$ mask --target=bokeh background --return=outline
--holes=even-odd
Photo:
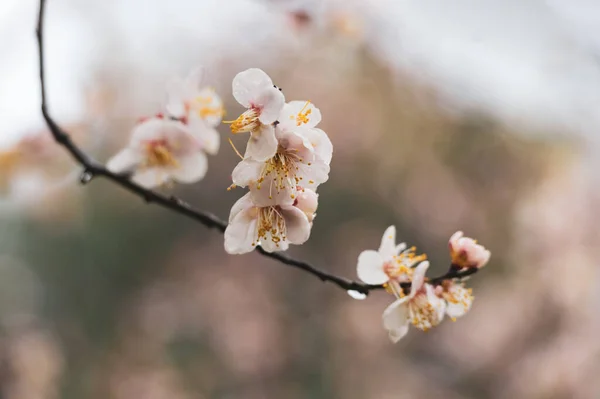
[[[105,160],[126,142],[130,128],[139,117],[158,112],[165,99],[165,82],[202,64],[207,68],[210,82],[225,100],[228,117],[242,111],[231,95],[231,78],[244,69],[257,66],[267,71],[289,99],[311,99],[323,112],[322,126],[335,146],[330,180],[320,188],[320,205],[310,241],[288,252],[328,270],[354,279],[357,255],[364,249],[377,248],[383,229],[394,223],[400,239],[428,254],[435,274],[448,266],[447,238],[459,228],[492,250],[492,262],[471,281],[476,298],[472,311],[455,323],[448,321],[426,334],[416,330],[393,346],[381,326],[381,313],[392,298],[380,291],[359,302],[338,288],[258,255],[226,256],[220,233],[144,202],[99,178],[83,188],[78,183],[79,169],[51,139],[40,115],[34,28],[37,3],[33,0],[2,0],[0,12],[0,398],[12,399],[340,398],[345,399],[454,398],[600,398],[600,302],[598,286],[600,180],[598,176],[600,112],[600,4],[593,0],[416,1],[378,0],[105,0],[48,0],[46,47],[50,109],[58,121],[94,158]],[[237,157],[226,141],[230,134],[223,125],[220,155],[211,158],[208,175],[200,184],[163,190],[224,218],[243,190],[226,191]],[[232,138],[241,149],[245,138]]]

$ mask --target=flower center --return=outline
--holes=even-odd
[[[229,122],[224,123],[231,123],[231,130],[234,134],[238,133],[251,132],[259,128],[260,126],[260,122],[258,118],[260,114],[260,110],[255,108],[251,108],[246,111],[239,116],[236,120]]]
[[[275,206],[270,206],[266,207],[263,207],[258,210],[257,235],[258,241],[263,240],[267,240],[269,239],[278,246],[281,241],[286,239],[286,227],[285,220],[282,215],[279,207]]]
[[[469,310],[472,303],[474,299],[471,288],[467,289],[461,285],[451,286],[451,287],[443,292],[442,296],[449,304],[458,305],[462,307],[465,313]]]
[[[291,121],[295,119],[297,127],[298,126],[300,126],[309,122],[310,120],[308,116],[312,113],[312,109],[308,109],[306,108],[310,105],[310,101],[307,101],[302,109],[297,113],[295,117],[292,114],[290,117]]]
[[[147,150],[145,166],[148,167],[175,167],[179,166],[178,162],[173,155],[171,149],[170,149],[166,140],[154,140],[146,143],[146,152]]]
[[[204,119],[211,116],[215,116],[222,117],[224,114],[224,110],[222,106],[211,106],[213,102],[213,96],[198,96],[193,100],[191,105],[187,105],[187,108],[195,109],[199,116]]]
[[[416,296],[409,301],[409,312],[410,322],[417,328],[426,331],[435,326],[440,322],[438,313],[429,300],[426,293],[423,291],[415,295]]]
[[[270,179],[269,192],[269,198],[272,198],[272,192],[274,189],[278,193],[282,190],[290,189],[293,192],[289,195],[293,200],[295,197],[295,189],[300,183],[303,178],[297,175],[299,168],[298,163],[303,162],[303,158],[296,151],[287,149],[281,146],[279,146],[276,154],[264,163],[260,177],[257,181],[257,189],[261,188],[263,182],[268,178]]]

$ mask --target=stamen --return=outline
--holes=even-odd
[[[228,138],[228,140],[234,151],[243,161],[244,157],[241,154],[237,149],[231,139],[232,138]]]

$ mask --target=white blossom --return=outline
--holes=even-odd
[[[220,124],[224,112],[223,103],[221,99],[212,88],[204,86],[204,70],[200,68],[191,72],[186,79],[174,79],[169,83],[167,91],[167,100],[166,109],[168,114],[188,125],[191,133],[197,136],[203,146],[205,152],[214,155],[218,152],[220,143],[220,137],[218,132],[215,128]]]
[[[270,77],[262,70],[255,68],[251,68],[236,75],[232,83],[233,96],[247,110],[231,123],[231,132],[236,133],[250,132],[251,136],[246,152],[245,157],[263,161],[273,156],[277,150],[277,141],[275,137],[275,130],[272,125],[278,118],[285,102],[284,95],[273,83]]]
[[[453,265],[462,268],[480,268],[486,265],[489,260],[491,255],[491,252],[471,238],[463,236],[463,231],[458,231],[452,235],[449,241],[449,248]]]
[[[225,251],[231,254],[243,254],[251,251],[258,245],[268,252],[288,250],[289,244],[302,244],[307,241],[310,235],[311,225],[305,212],[292,203],[284,204],[279,204],[265,195],[265,191],[252,190],[238,200],[233,206],[230,213],[229,222],[225,232]]]
[[[465,288],[463,284],[452,281],[444,281],[441,286],[436,287],[436,294],[445,300],[447,305],[446,308],[446,314],[453,320],[466,314],[471,308],[474,298],[472,294],[472,289],[468,288]]]
[[[407,249],[406,243],[396,244],[396,230],[394,226],[389,226],[385,231],[378,251],[372,250],[365,250],[359,256],[357,266],[357,273],[359,278],[364,282],[368,284],[385,284],[391,282],[396,283],[389,287],[389,288],[396,291],[399,289],[397,283],[409,281],[413,273],[412,267],[418,263],[426,259],[426,255],[414,255],[415,247]]]
[[[417,328],[426,331],[437,325],[443,320],[446,309],[446,302],[436,295],[434,287],[429,284],[425,283],[425,273],[430,263],[426,261],[419,264],[414,271],[410,294],[401,296],[384,310],[382,317],[384,327],[388,332],[390,339],[395,343],[405,336],[411,323]]]
[[[215,127],[219,125],[224,113],[223,103],[221,99],[216,93],[214,89],[205,85],[204,78],[204,70],[201,68],[193,70],[185,79],[175,79],[169,82],[167,90],[167,103],[166,107],[167,111],[170,115],[180,119],[187,119],[192,115],[196,115],[210,127]]]
[[[296,194],[296,186],[300,185],[305,188],[316,189],[320,183],[327,181],[330,168],[328,164],[316,153],[314,148],[307,138],[293,131],[285,130],[280,131],[278,125],[276,138],[277,142],[275,155],[265,160],[257,160],[247,156],[235,168],[232,173],[233,183],[237,186],[246,187],[255,182],[257,190],[264,190],[268,192],[269,197],[273,198],[280,203],[288,202],[294,199]]]
[[[140,123],[133,129],[128,146],[110,159],[107,164],[107,168],[114,173],[132,172],[132,181],[146,188],[153,188],[172,180],[182,183],[191,183],[201,180],[207,171],[207,159],[204,152],[205,148],[195,135],[191,134],[188,126],[181,122],[157,116],[148,119]]]

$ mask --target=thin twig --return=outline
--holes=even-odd
[[[74,160],[84,168],[81,177],[81,183],[86,184],[96,177],[102,177],[118,185],[149,203],[153,203],[195,220],[209,228],[214,228],[223,233],[227,227],[227,223],[211,213],[195,209],[185,202],[173,196],[168,197],[142,187],[134,183],[126,176],[111,172],[102,164],[93,159],[74,143],[70,137],[52,118],[47,107],[45,79],[43,29],[46,0],[40,0],[36,33],[38,45],[40,82],[41,86],[41,110],[48,127],[56,142],[65,148]],[[259,246],[255,249],[262,255],[280,262],[284,264],[307,272],[325,282],[330,282],[347,291],[352,290],[367,294],[373,290],[382,289],[383,285],[369,285],[354,281],[328,273],[306,262],[294,259],[279,252],[269,253]],[[442,276],[429,280],[433,283],[438,283],[449,278],[461,277],[462,275],[452,270]],[[410,288],[410,283],[403,283],[403,289]]]

